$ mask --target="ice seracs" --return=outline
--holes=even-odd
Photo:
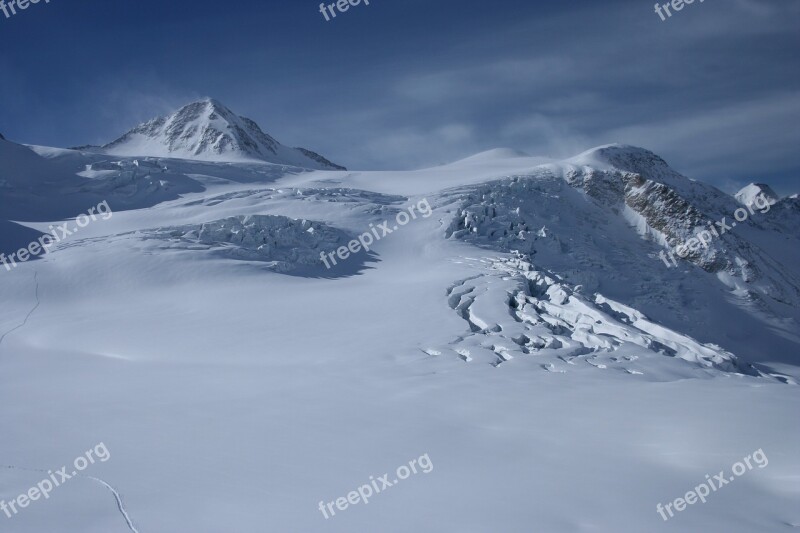
[[[231,217],[200,224],[160,229],[148,234],[144,238],[159,238],[171,243],[171,248],[216,251],[225,257],[233,259],[266,262],[271,270],[285,273],[302,266],[320,265],[320,250],[334,249],[349,240],[349,235],[338,229],[330,227],[323,223],[274,215],[249,215]]]
[[[483,274],[456,281],[447,291],[448,305],[469,324],[469,330],[437,352],[442,353],[450,349],[466,362],[477,361],[498,366],[517,357],[533,357],[542,368],[550,372],[568,372],[590,368],[618,370],[631,375],[644,375],[664,364],[656,359],[661,355],[683,360],[686,364],[674,366],[670,371],[672,380],[677,374],[686,377],[710,377],[712,370],[758,375],[757,371],[717,345],[700,343],[690,337],[655,323],[642,313],[598,293],[585,295],[582,287],[572,287],[561,279],[536,269],[523,253],[513,258],[481,261],[489,266]]]

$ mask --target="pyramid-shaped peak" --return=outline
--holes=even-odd
[[[334,164],[310,150],[291,148],[284,146],[263,131],[255,121],[238,115],[218,100],[208,97],[185,105],[169,116],[155,118],[136,127],[102,148],[111,155],[166,157],[210,161],[261,161],[313,169],[339,170],[345,168]]]
[[[178,110],[177,114],[195,109],[199,110],[203,110],[211,112],[220,112],[224,114],[230,114],[235,116],[233,112],[225,105],[217,99],[207,97],[188,104],[187,104]]]
[[[177,123],[182,124],[187,122],[202,121],[209,123],[220,120],[231,124],[237,122],[240,118],[232,111],[218,100],[211,98],[206,98],[188,104],[182,107],[173,114],[166,118],[166,122]]]

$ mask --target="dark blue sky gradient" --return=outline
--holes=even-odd
[[[793,0],[715,0],[689,5],[664,23],[654,14],[652,0],[563,1],[373,0],[325,22],[317,1],[54,0],[33,5],[7,20],[0,12],[0,81],[0,133],[17,142],[58,146],[109,142],[137,123],[204,96],[214,96],[238,113],[250,117],[284,144],[305,146],[353,169],[417,168],[450,161],[490,148],[508,146],[539,155],[566,157],[602,143],[625,142],[653,149],[686,175],[711,182],[730,192],[752,180],[768,180],[779,193],[800,192],[800,64],[800,2]]]

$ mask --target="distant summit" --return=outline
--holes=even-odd
[[[774,204],[780,200],[778,196],[767,184],[751,183],[743,188],[735,194],[735,198],[741,203],[747,206],[752,205],[757,197],[762,194],[770,204]]]
[[[217,100],[209,98],[186,105],[170,116],[158,117],[139,125],[116,140],[101,147],[102,151],[111,155],[164,157],[219,162],[261,161],[312,169],[333,170],[347,170],[314,152],[303,148],[292,148],[282,145],[275,139],[261,130],[256,121],[237,115]]]

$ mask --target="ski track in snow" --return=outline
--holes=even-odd
[[[133,524],[125,508],[120,495],[116,489],[112,486],[103,480],[99,478],[92,476],[84,476],[105,486],[113,495],[116,501],[118,509],[123,516],[126,522],[129,529],[134,533],[139,533]]]
[[[38,271],[34,273],[35,291],[35,298],[36,302],[34,306],[27,314],[24,319],[22,323],[14,327],[3,334],[0,338],[0,347],[6,336],[15,331],[25,326],[29,319],[39,306],[40,302],[38,293],[39,289],[38,275]]]
[[[125,520],[128,528],[134,533],[139,533],[132,521],[125,508],[119,493],[115,488],[105,481],[97,477],[80,474],[76,476],[89,479],[102,485],[108,489],[115,498],[118,509]],[[34,293],[36,302],[32,309],[28,312],[21,324],[17,325],[0,336],[0,345],[9,334],[20,329],[25,326],[32,315],[40,305],[39,292],[38,271],[34,273],[35,292]],[[48,473],[48,471],[40,469],[25,468],[11,465],[0,465],[3,468],[27,471]]]
[[[132,533],[140,533],[133,524],[125,508],[119,493],[115,488],[105,481],[96,477],[78,473],[72,476],[91,480],[104,486],[111,492],[115,499],[119,511],[125,520],[128,527]],[[49,475],[50,471],[40,469],[20,467],[12,465],[0,465],[1,468],[25,471],[45,473]]]

